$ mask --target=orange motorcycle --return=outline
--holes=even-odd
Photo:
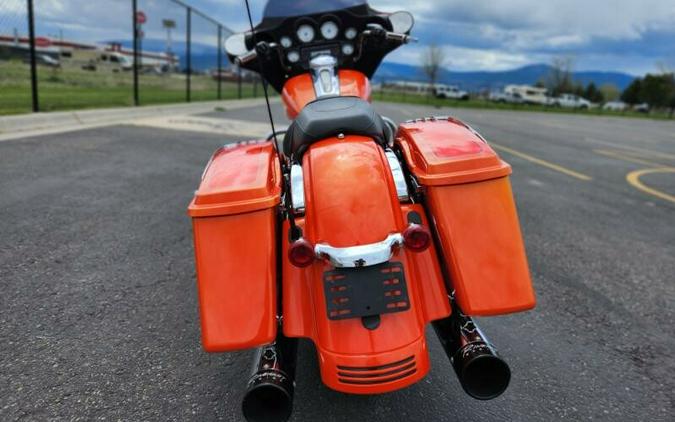
[[[261,22],[248,32],[231,36],[225,44],[229,58],[243,68],[258,72],[281,96],[292,124],[284,131],[273,132],[267,139],[226,145],[216,151],[208,163],[189,209],[193,224],[203,346],[208,353],[259,348],[242,406],[248,421],[288,420],[292,411],[297,338],[309,338],[316,347],[322,380],[330,389],[353,394],[377,394],[404,388],[424,378],[430,367],[424,327],[431,323],[466,393],[482,401],[500,396],[510,382],[510,370],[471,317],[505,314],[533,309],[535,300],[509,178],[511,169],[470,126],[454,118],[437,116],[412,120],[399,125],[373,111],[369,80],[386,54],[411,40],[412,17],[408,12],[381,13],[360,0],[303,1],[269,0]]]

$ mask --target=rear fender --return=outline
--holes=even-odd
[[[450,309],[434,248],[416,254],[400,249],[395,252],[391,260],[403,263],[411,308],[405,311],[380,315],[380,325],[375,329],[367,329],[359,318],[332,320],[328,318],[323,283],[323,274],[334,269],[328,262],[320,261],[302,269],[292,266],[286,257],[288,246],[288,223],[283,228],[283,328],[286,336],[311,338],[316,345],[324,383],[333,389],[353,393],[374,393],[395,390],[417,381],[425,375],[429,367],[424,329],[427,322],[450,315]],[[348,136],[343,139],[332,138],[315,143],[304,155],[303,164],[306,216],[297,220],[305,239],[313,244],[324,243],[337,247],[348,247],[380,242],[392,233],[401,233],[407,226],[407,214],[415,211],[428,226],[422,206],[414,204],[400,205],[384,150],[369,137]],[[369,383],[351,382],[345,368],[372,372]],[[388,370],[377,368],[384,365]]]

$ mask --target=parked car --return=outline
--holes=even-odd
[[[467,100],[469,99],[469,95],[467,91],[461,90],[457,87],[453,86],[439,84],[435,86],[434,90],[436,98],[452,99]]]
[[[43,65],[48,67],[59,68],[61,65],[59,61],[51,56],[46,54],[36,54],[36,63],[39,65]],[[30,63],[30,56],[23,60],[26,63]]]
[[[650,109],[650,107],[648,103],[640,103],[642,104],[638,104],[633,107],[634,110],[641,113],[649,113]]]
[[[626,110],[627,108],[627,104],[621,101],[611,101],[606,103],[602,106],[603,110],[612,111],[617,111],[622,112]]]
[[[494,102],[503,103],[518,104],[522,104],[524,101],[522,97],[519,93],[501,92],[491,92],[488,97],[489,100]]]
[[[592,107],[592,103],[586,99],[573,94],[562,94],[553,100],[553,105],[562,107],[567,108],[584,109],[588,109]]]

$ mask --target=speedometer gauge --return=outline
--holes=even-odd
[[[314,29],[311,25],[307,24],[303,24],[298,27],[296,34],[299,40],[304,43],[309,43],[314,39],[315,33]]]
[[[330,40],[334,39],[338,34],[339,31],[338,26],[335,22],[331,21],[327,21],[322,24],[320,28],[321,32],[322,35],[325,39]]]

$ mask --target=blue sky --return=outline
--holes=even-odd
[[[389,62],[418,63],[424,46],[434,41],[444,49],[446,58],[445,66],[454,70],[502,70],[533,63],[547,63],[557,56],[572,57],[576,70],[618,70],[637,75],[664,69],[675,69],[675,0],[421,0],[415,1],[375,0],[370,2],[372,7],[385,11],[408,10],[414,14],[417,23],[412,33],[421,39],[419,44],[403,47],[388,57]],[[129,10],[130,0],[50,0],[36,2],[39,33],[57,35],[56,27],[62,29],[66,38],[90,38],[94,41],[117,38],[127,38],[130,31]],[[236,30],[245,30],[247,25],[243,0],[183,0]],[[140,7],[146,11],[150,20],[145,29],[148,38],[165,38],[161,25],[161,18],[173,18],[179,22],[174,37],[181,40],[184,34],[184,14],[179,8],[170,6],[169,0],[138,0]],[[10,26],[20,26],[23,20],[12,15],[22,13],[24,0],[1,0],[0,33],[11,32]],[[196,41],[213,42],[215,32],[208,22],[197,17],[193,23]],[[265,1],[250,0],[255,20],[259,19]]]

